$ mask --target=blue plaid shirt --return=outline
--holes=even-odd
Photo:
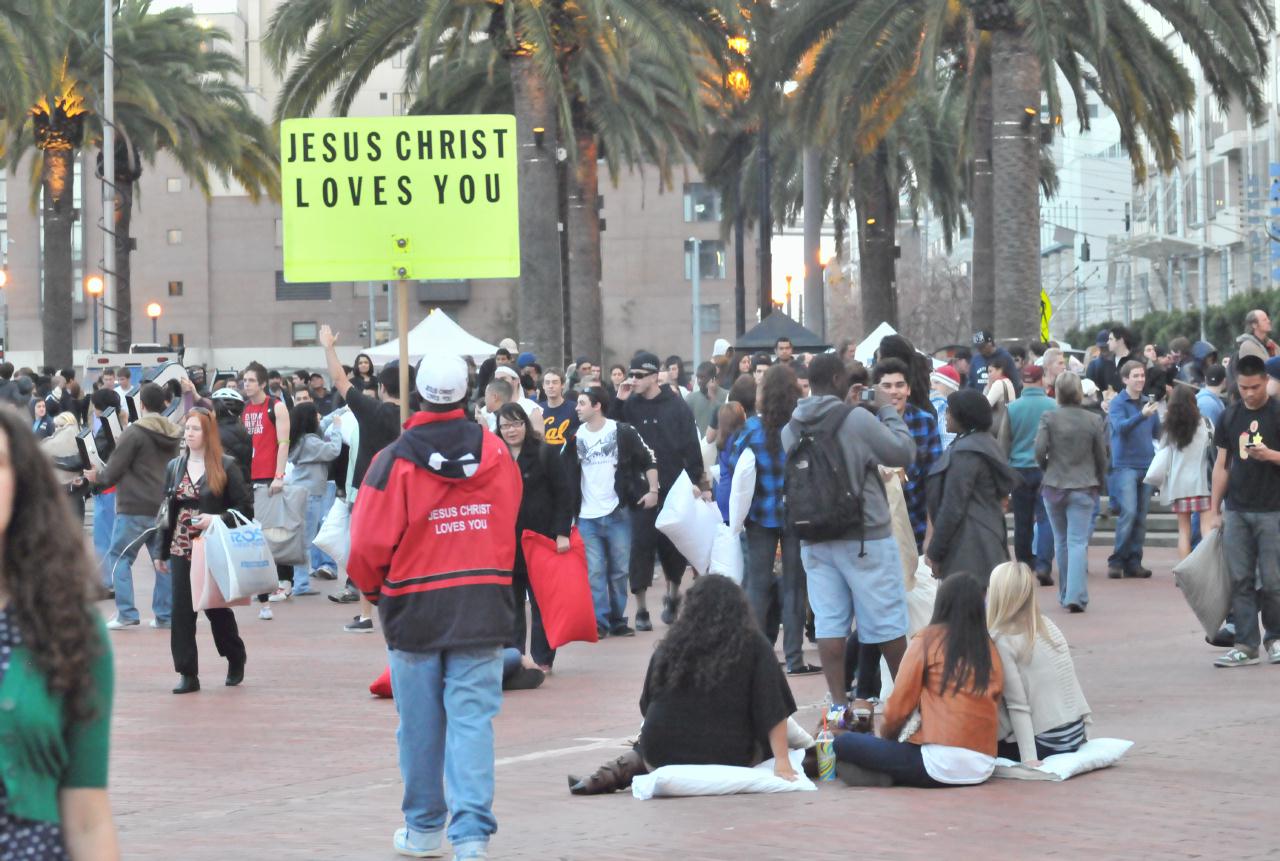
[[[904,492],[918,551],[922,551],[927,525],[927,516],[925,482],[930,468],[942,456],[943,448],[937,422],[934,416],[927,411],[908,403],[903,418],[917,445],[917,455],[913,464],[907,468]]]
[[[782,504],[785,478],[785,451],[771,452],[766,442],[766,436],[761,419],[753,415],[746,423],[736,443],[731,460],[731,468],[736,469],[738,460],[747,447],[751,448],[756,460],[756,480],[755,491],[748,514],[748,521],[767,528],[780,528],[784,526],[783,508]]]

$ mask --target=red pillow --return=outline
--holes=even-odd
[[[375,696],[381,698],[393,698],[391,679],[391,672],[389,666],[369,687],[370,693]]]
[[[555,540],[528,530],[523,531],[522,542],[530,583],[538,604],[549,645],[554,649],[574,641],[593,643],[598,641],[593,600],[588,575],[585,549],[578,530],[573,528],[570,537],[570,550],[563,554],[557,553]]]

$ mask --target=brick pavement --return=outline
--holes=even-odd
[[[1220,670],[1168,574],[1172,551],[1154,551],[1148,560],[1158,574],[1147,582],[1091,578],[1091,610],[1081,617],[1050,609],[1073,645],[1079,675],[1095,714],[1094,735],[1132,738],[1137,744],[1119,767],[1057,784],[994,780],[981,787],[945,790],[855,789],[829,784],[816,793],[640,802],[627,795],[576,799],[567,793],[564,774],[589,772],[638,726],[637,699],[647,657],[660,633],[562,649],[555,674],[541,690],[509,695],[498,721],[497,815],[501,826],[490,847],[496,858],[595,859],[967,858],[1122,858],[1275,857],[1274,790],[1280,755],[1267,730],[1280,718],[1280,666]],[[200,622],[204,691],[175,698],[166,633],[145,628],[113,633],[118,681],[111,772],[113,805],[127,859],[272,859],[391,859],[390,836],[400,823],[394,704],[369,698],[365,687],[384,665],[382,636],[344,634],[339,627],[354,612],[316,596],[276,605],[276,621],[262,622],[247,608],[237,611],[250,656],[244,686],[233,690],[220,685],[224,668]],[[823,682],[816,676],[792,681],[805,725],[814,722]],[[138,565],[140,604],[148,618],[149,576]],[[1105,550],[1093,550],[1092,569],[1105,572]]]

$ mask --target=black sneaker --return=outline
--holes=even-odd
[[[1124,572],[1124,577],[1134,579],[1147,579],[1151,577],[1153,572],[1149,569],[1139,565],[1136,569]]]
[[[609,636],[614,637],[635,637],[636,631],[625,624],[609,629]],[[637,625],[640,623],[637,619]]]
[[[1053,586],[1054,582],[1050,570],[1040,569],[1035,572],[1036,579],[1041,586]]]
[[[1110,566],[1108,569],[1108,579],[1120,579],[1125,575],[1122,568],[1114,566]]]
[[[641,610],[636,613],[636,621],[635,630],[641,632],[651,632],[653,628],[648,611],[646,610]]]
[[[603,626],[597,625],[597,634],[598,640],[604,639],[609,636],[609,629]]]
[[[664,624],[669,626],[674,623],[678,610],[680,600],[678,596],[664,596],[663,601],[663,609],[661,615],[661,619]]]
[[[374,629],[372,618],[366,619],[357,616],[354,621],[344,626],[344,631],[354,633],[372,633]]]
[[[335,594],[331,594],[327,596],[330,601],[341,604],[355,603],[359,601],[359,594],[353,590],[347,589]]]

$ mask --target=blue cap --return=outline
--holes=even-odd
[[[1268,375],[1273,379],[1280,380],[1280,355],[1266,360],[1265,367]]]
[[[536,363],[536,356],[531,352],[523,352],[519,354],[517,361],[517,366],[521,369]]]

